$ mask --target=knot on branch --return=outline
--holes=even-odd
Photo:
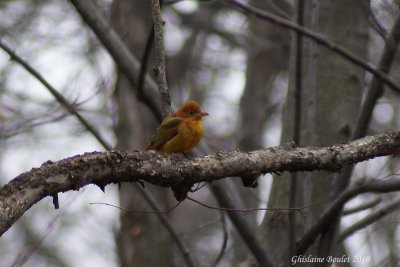
[[[181,183],[171,186],[171,188],[174,194],[175,199],[179,202],[181,202],[187,198],[187,195],[189,191],[191,191],[192,188],[194,184],[192,183]]]
[[[258,173],[249,173],[251,174],[241,176],[241,180],[244,187],[248,187],[255,188],[259,185],[258,184],[257,180],[260,174]]]

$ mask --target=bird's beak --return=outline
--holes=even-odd
[[[206,116],[210,115],[206,112],[202,112],[204,111],[200,112],[197,114],[195,116],[196,119],[200,119],[205,116]]]

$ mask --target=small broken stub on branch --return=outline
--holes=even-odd
[[[59,203],[58,194],[56,194],[52,196],[52,201],[55,209],[59,209]]]
[[[187,198],[188,191],[189,192],[193,186],[193,184],[192,184],[183,183],[172,186],[171,188],[174,194],[174,196],[179,203]]]
[[[154,66],[153,68],[153,72],[156,77],[158,77],[160,74],[160,68],[158,66]]]
[[[94,182],[95,185],[99,187],[100,190],[104,193],[105,193],[105,188],[106,184],[101,182]]]
[[[257,180],[259,176],[259,174],[248,174],[250,175],[242,176],[241,177],[242,183],[244,187],[248,187],[255,188],[259,185],[258,184]]]

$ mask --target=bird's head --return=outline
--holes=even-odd
[[[202,117],[210,115],[206,112],[203,112],[201,109],[200,105],[197,102],[193,101],[188,101],[180,107],[178,111],[175,113],[175,117],[176,116],[184,118],[191,118],[201,120]]]

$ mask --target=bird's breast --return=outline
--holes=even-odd
[[[183,120],[178,126],[178,133],[161,148],[160,150],[166,153],[180,153],[188,151],[195,147],[199,142],[203,135],[204,131],[203,125],[201,120]]]
[[[181,124],[179,131],[184,140],[188,150],[196,146],[202,137],[204,133],[204,130],[203,125],[201,120],[196,120],[198,121],[185,121],[185,122]]]

